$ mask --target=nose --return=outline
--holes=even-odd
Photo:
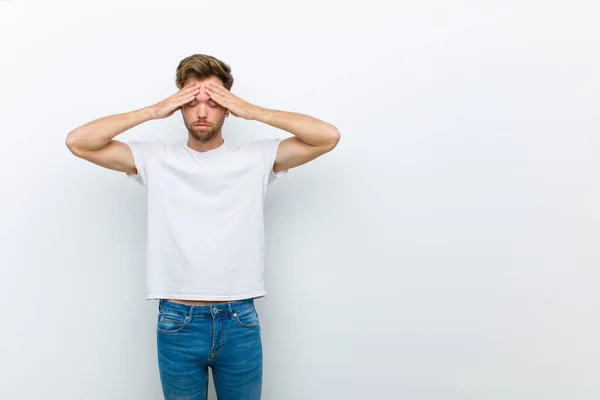
[[[206,119],[207,117],[207,107],[205,104],[201,103],[199,103],[197,109],[197,119],[202,120]]]

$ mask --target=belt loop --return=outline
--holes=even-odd
[[[191,305],[189,309],[188,316],[186,317],[186,321],[187,319],[189,323],[190,322],[192,321],[192,317],[194,308],[193,304],[192,307]]]

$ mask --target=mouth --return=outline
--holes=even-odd
[[[194,124],[194,126],[199,127],[210,127],[210,125],[206,124]]]

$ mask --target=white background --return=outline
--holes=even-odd
[[[0,293],[2,301],[0,339],[0,399],[161,399],[155,344],[157,301],[144,300],[145,190],[122,173],[104,169],[71,155],[64,143],[69,131],[94,119],[147,107],[175,93],[175,69],[180,60],[194,53],[211,54],[233,66],[234,94],[263,107],[309,114],[336,125],[343,136],[335,151],[293,170],[270,187],[266,203],[267,297],[257,301],[264,343],[264,399],[425,399],[429,400],[600,399],[600,294],[600,148],[598,111],[600,103],[600,7],[594,1],[426,1],[398,3],[372,2],[168,2],[120,3],[0,2],[0,240]],[[118,140],[187,138],[180,112],[167,119],[145,123],[118,136]],[[224,137],[232,142],[291,135],[266,125],[233,117],[224,124]]]

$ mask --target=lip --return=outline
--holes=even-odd
[[[208,127],[211,125],[203,124],[194,124],[194,126],[203,127]]]

